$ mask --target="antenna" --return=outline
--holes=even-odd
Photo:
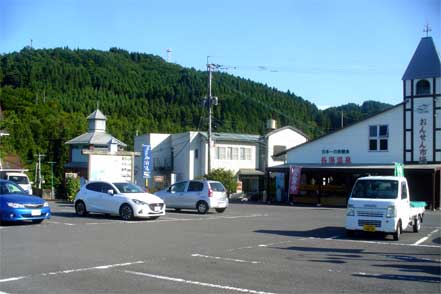
[[[32,45],[33,41],[34,40],[30,39],[30,49],[32,49]]]
[[[167,54],[167,62],[168,62],[170,63],[172,59],[172,50],[173,49],[169,48],[166,50]]]

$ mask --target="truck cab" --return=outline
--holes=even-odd
[[[407,181],[405,177],[391,176],[371,176],[358,179],[355,183],[348,201],[346,220],[346,231],[348,236],[352,236],[355,231],[378,232],[382,232],[392,234],[395,240],[398,240],[402,231],[406,229],[409,225],[413,225],[415,232],[419,231],[424,213],[424,207],[414,208],[411,203]]]

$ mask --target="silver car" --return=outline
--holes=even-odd
[[[181,209],[196,209],[201,214],[207,213],[210,208],[214,208],[219,213],[224,212],[228,205],[228,199],[226,190],[222,183],[217,181],[203,180],[192,180],[188,181],[178,182],[167,188],[167,189],[156,192],[155,195],[161,198],[165,203],[168,208],[174,208],[179,211]]]

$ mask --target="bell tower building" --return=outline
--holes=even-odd
[[[403,142],[404,146],[403,153],[403,162],[407,164],[432,164],[441,163],[441,65],[439,56],[434,44],[432,37],[428,36],[422,38],[402,78],[403,82],[403,93],[404,99],[403,108]],[[425,31],[428,35],[429,29],[427,25]]]

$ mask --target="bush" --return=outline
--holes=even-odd
[[[66,181],[66,191],[67,199],[72,202],[75,198],[76,194],[80,189],[80,179],[78,178],[67,178]]]
[[[205,176],[209,180],[213,180],[221,182],[224,185],[228,192],[228,194],[233,193],[236,191],[237,184],[237,180],[234,174],[231,170],[227,170],[220,168],[222,169],[213,169],[210,173]]]

